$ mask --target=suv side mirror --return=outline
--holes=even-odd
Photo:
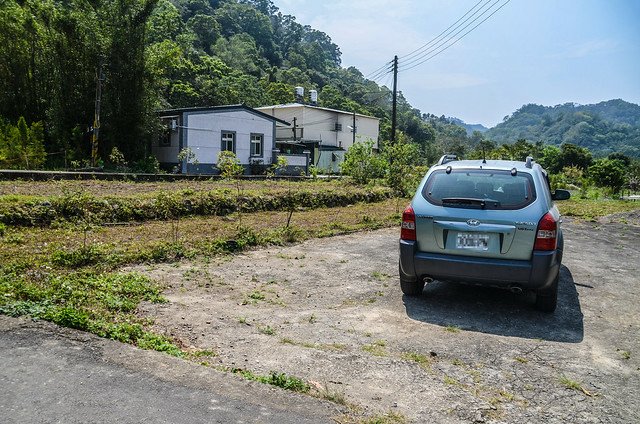
[[[560,189],[556,189],[554,193],[552,193],[552,199],[555,200],[567,200],[569,199],[571,195],[569,191],[567,190]]]

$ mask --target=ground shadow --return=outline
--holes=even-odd
[[[418,297],[404,296],[403,300],[408,316],[415,320],[443,326],[456,326],[463,330],[507,336],[563,342],[577,343],[582,341],[584,336],[583,316],[573,278],[569,269],[562,265],[559,285],[558,306],[554,314],[537,311],[534,306],[535,298],[534,293],[515,294],[505,290],[448,283],[436,281],[426,285],[422,295]]]

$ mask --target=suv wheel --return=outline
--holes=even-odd
[[[541,311],[546,312],[554,312],[556,308],[557,304],[557,300],[559,279],[559,271],[552,284],[549,288],[542,290],[537,291],[536,296],[536,308]]]
[[[421,295],[424,288],[425,283],[419,280],[417,281],[408,281],[401,278],[400,283],[401,289],[403,293],[409,296],[417,296]]]

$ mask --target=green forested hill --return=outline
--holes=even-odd
[[[353,67],[342,68],[340,50],[327,34],[297,22],[295,16],[285,15],[269,0],[0,0],[0,167],[16,168],[59,167],[85,162],[90,158],[90,138],[94,117],[97,75],[103,71],[99,157],[107,163],[114,146],[124,155],[123,161],[145,165],[150,154],[150,143],[160,131],[156,111],[160,109],[244,103],[254,107],[293,101],[294,86],[318,90],[320,105],[381,117],[381,140],[389,140],[390,133],[391,91],[364,77],[361,71]],[[569,142],[593,149],[596,154],[616,151],[640,157],[638,106],[618,100],[590,106],[563,105],[550,108],[534,105],[523,106],[504,122],[485,134],[475,130],[470,136],[458,120],[421,112],[412,106],[400,92],[398,98],[398,129],[419,146],[417,160],[429,165],[442,153],[469,153],[484,139],[510,143],[522,138],[554,144]]]
[[[534,142],[542,141],[546,144],[557,145],[569,143],[588,148],[596,155],[602,156],[616,152],[640,158],[640,106],[617,99],[590,105],[579,105],[570,103],[549,107],[532,104],[525,105],[509,116],[501,123],[484,134],[486,138],[501,143],[524,139]]]
[[[155,110],[167,108],[245,103],[252,107],[293,101],[294,86],[319,90],[320,105],[374,115],[382,118],[382,137],[388,139],[391,92],[366,79],[357,68],[341,68],[341,52],[327,34],[298,23],[294,16],[284,15],[268,0],[0,0],[0,166],[18,167],[27,165],[20,159],[36,153],[14,150],[20,136],[15,123],[24,116],[26,127],[41,121],[49,166],[61,165],[63,158],[80,160],[89,157],[89,127],[93,124],[97,73],[101,63],[104,76],[99,154],[104,160],[116,146],[129,162],[140,160],[149,155],[149,143],[158,130]],[[435,138],[432,127],[421,119],[421,112],[413,108],[401,97],[399,127],[424,148]]]

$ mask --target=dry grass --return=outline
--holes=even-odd
[[[79,192],[87,193],[96,197],[131,197],[135,196],[152,197],[161,192],[189,191],[198,192],[206,192],[214,190],[237,190],[236,181],[228,180],[154,182],[117,181],[83,180],[79,181],[69,180],[61,181],[0,181],[0,195],[7,196],[22,196],[45,197],[62,196],[68,193]],[[261,192],[270,194],[302,189],[314,192],[331,189],[338,189],[350,184],[343,180],[303,180],[299,181],[275,180],[241,180],[242,190],[249,192]]]
[[[134,252],[161,243],[173,242],[174,226],[178,226],[178,241],[187,249],[198,251],[202,250],[202,246],[217,239],[233,239],[237,233],[239,226],[250,228],[258,234],[267,236],[286,225],[288,212],[259,212],[240,216],[236,214],[225,217],[196,217],[174,221],[150,221],[134,225],[93,227],[85,234],[81,228],[69,226],[62,228],[8,228],[4,237],[0,237],[0,264],[7,263],[19,258],[33,258],[34,262],[39,262],[49,257],[53,252],[61,250],[68,251],[88,246],[100,246],[105,249],[119,251],[124,254]],[[323,237],[365,230],[400,225],[396,211],[396,200],[390,199],[382,202],[331,208],[324,208],[295,212],[291,221],[291,241],[299,241],[316,237]]]

